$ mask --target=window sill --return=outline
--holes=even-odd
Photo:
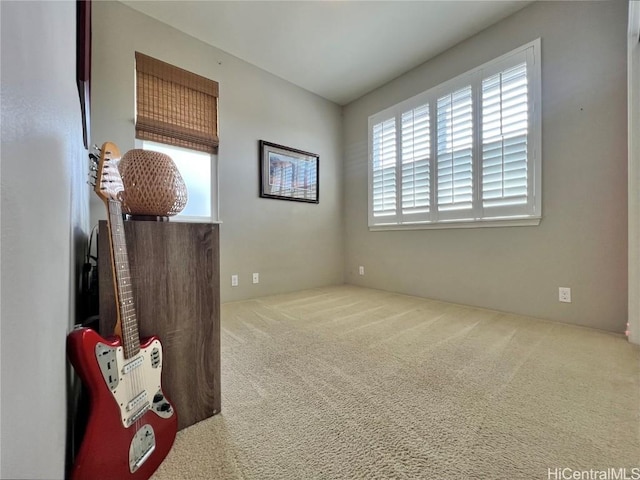
[[[183,223],[205,223],[216,224],[220,224],[223,222],[220,220],[215,220],[209,217],[197,216],[176,215],[169,217],[169,222]]]
[[[402,224],[385,224],[369,225],[369,231],[376,231],[399,230],[448,229],[473,228],[515,227],[526,226],[538,226],[541,221],[541,217],[525,217],[521,218],[497,219],[491,219],[471,221],[443,221],[436,223],[431,222]]]

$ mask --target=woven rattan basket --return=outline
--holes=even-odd
[[[184,209],[188,199],[186,186],[178,170],[170,156],[159,152],[139,149],[133,149],[124,154],[119,164],[119,171],[123,181],[124,189],[122,193],[122,212],[136,216],[157,216],[162,217],[175,215]]]

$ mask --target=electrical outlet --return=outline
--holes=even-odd
[[[365,274],[364,271],[364,266],[359,266],[359,275],[362,276]]]
[[[252,278],[253,284],[258,284],[259,282],[259,273],[253,273],[253,277]]]
[[[571,288],[565,287],[559,287],[559,301],[562,302],[567,303],[571,303]]]
[[[238,275],[235,275],[235,274],[231,276],[231,286],[233,287],[237,287],[239,283],[238,279]]]

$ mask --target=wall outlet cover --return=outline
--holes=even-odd
[[[559,301],[565,303],[571,303],[571,288],[567,287],[559,287]]]

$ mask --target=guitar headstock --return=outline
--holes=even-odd
[[[118,148],[113,142],[105,142],[101,148],[94,147],[100,155],[92,154],[88,154],[92,163],[91,169],[95,174],[93,186],[95,192],[102,200],[106,202],[110,200],[119,200],[119,195],[124,189],[122,180],[118,170],[118,163],[122,157]]]

